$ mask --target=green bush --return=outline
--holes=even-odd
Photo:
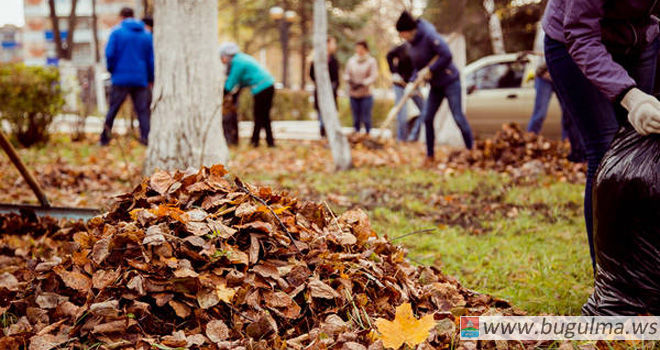
[[[22,64],[2,64],[0,68],[0,117],[8,121],[11,126],[13,137],[21,144],[27,147],[47,141],[48,137],[48,129],[54,117],[61,111],[64,101],[59,83],[59,73],[56,68],[26,66]]]
[[[305,91],[298,91],[283,89],[279,89],[275,92],[271,116],[271,120],[309,120],[314,110],[314,105],[309,93]],[[244,89],[241,93],[239,100],[239,106],[238,111],[240,120],[253,120],[253,97],[251,93],[248,89]]]

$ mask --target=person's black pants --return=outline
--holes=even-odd
[[[110,96],[109,107],[105,120],[104,129],[101,134],[100,142],[103,146],[109,143],[114,120],[121,106],[129,94],[131,97],[135,111],[138,117],[140,129],[140,142],[146,145],[148,141],[148,137],[150,128],[150,112],[151,92],[148,87],[120,86],[112,85]]]
[[[275,91],[273,86],[272,86],[254,95],[254,128],[251,143],[254,146],[258,146],[259,142],[260,134],[262,128],[265,129],[266,135],[266,140],[269,147],[274,147],[274,141],[271,126],[270,113]]]

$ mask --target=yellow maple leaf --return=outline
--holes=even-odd
[[[404,343],[411,347],[414,347],[423,342],[428,338],[430,331],[436,324],[431,314],[427,315],[418,320],[414,317],[410,303],[404,303],[396,308],[395,319],[391,321],[381,318],[376,319],[375,324],[380,334],[380,338],[383,342],[385,348],[399,349]]]
[[[236,292],[236,290],[235,289],[226,287],[226,284],[223,283],[216,286],[216,290],[215,291],[217,296],[219,300],[223,301],[228,304],[230,304],[232,299]]]
[[[272,209],[275,214],[278,215],[282,214],[285,211],[291,207],[287,206],[282,206],[284,207],[274,208]],[[266,206],[262,205],[257,208],[258,213],[259,212],[269,214],[270,212],[269,208]]]

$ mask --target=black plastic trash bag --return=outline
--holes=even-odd
[[[629,126],[619,131],[599,168],[594,183],[594,238],[597,260],[595,291],[581,310],[587,315],[660,315],[660,135],[640,136]]]

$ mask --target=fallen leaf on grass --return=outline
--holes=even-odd
[[[432,315],[427,315],[418,320],[414,317],[410,303],[404,303],[396,308],[395,319],[391,321],[381,318],[376,319],[375,323],[380,334],[380,338],[383,342],[383,345],[387,348],[399,349],[404,343],[410,347],[414,347],[423,342],[428,338],[431,329],[436,325]]]

